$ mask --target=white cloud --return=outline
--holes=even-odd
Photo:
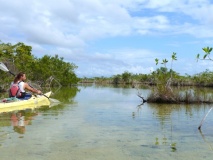
[[[154,59],[159,56],[161,57],[164,55],[160,54],[153,53],[147,50],[135,50],[126,49],[122,50],[112,50],[108,53],[96,53],[96,54],[92,56],[82,55],[81,59],[78,59],[78,63],[81,68],[78,69],[81,70],[76,72],[82,77],[84,76],[82,70],[84,70],[84,73],[87,73],[87,76],[91,77],[96,76],[110,76],[118,74],[121,74],[126,71],[136,74],[142,73],[146,74],[149,73],[154,70],[153,65],[155,68],[155,63]],[[89,64],[87,63],[90,62]],[[95,63],[90,63],[93,62]]]
[[[172,24],[170,18],[161,14],[150,16],[137,16],[132,17],[130,12],[138,3],[141,11],[145,8],[151,8],[160,10],[166,12],[181,12],[185,14],[197,19],[201,22],[205,21],[211,23],[213,16],[209,16],[212,6],[208,4],[206,0],[197,0],[196,5],[190,1],[172,1],[170,0],[156,1],[151,0],[147,1],[112,1],[106,2],[98,0],[83,0],[79,1],[75,0],[71,1],[65,0],[61,2],[57,1],[42,1],[36,0],[30,2],[22,0],[21,2],[15,3],[9,0],[8,2],[3,2],[1,14],[7,19],[11,20],[10,24],[14,23],[14,25],[11,29],[18,27],[17,31],[25,34],[30,41],[34,40],[38,43],[56,44],[61,45],[64,38],[64,43],[71,41],[75,44],[69,43],[72,46],[76,45],[80,46],[90,40],[101,37],[129,35],[130,34],[136,32],[143,34],[149,34],[153,32],[169,31],[173,35],[173,28],[177,28],[175,32],[181,32],[185,33],[182,28],[191,27],[194,26],[194,29],[186,33],[195,35],[197,30],[201,27],[189,23],[186,27],[181,24],[176,27]],[[212,29],[207,27],[202,26],[202,28],[212,31]],[[3,17],[0,22],[4,22]],[[5,23],[1,23],[5,27]],[[204,31],[202,35],[206,35]],[[183,8],[183,10],[179,9]]]
[[[134,46],[126,46],[116,49],[105,49],[105,53],[98,50],[89,51],[91,43],[95,46],[99,39],[104,39],[116,37],[152,36],[168,36],[189,35],[196,38],[205,38],[206,44],[211,44],[213,36],[213,31],[212,27],[213,21],[213,3],[209,0],[164,0],[160,1],[156,0],[110,0],[106,1],[100,0],[64,0],[60,1],[54,0],[33,0],[29,1],[25,0],[14,1],[10,0],[0,0],[0,36],[2,41],[14,43],[19,42],[23,42],[33,47],[33,52],[38,56],[45,54],[53,55],[58,54],[63,57],[68,61],[75,62],[79,67],[78,71],[79,75],[111,75],[120,73],[127,70],[136,73],[140,71],[147,72],[154,67],[154,59],[161,54],[159,50],[158,55],[154,55],[154,48],[144,49],[144,47],[134,49]],[[180,42],[175,43],[171,42],[172,46],[181,47]],[[146,61],[143,60],[145,56]]]

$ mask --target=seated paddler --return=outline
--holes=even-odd
[[[9,92],[9,96],[11,97],[15,97],[21,99],[27,99],[31,97],[33,95],[31,94],[26,92],[26,90],[37,94],[41,94],[42,93],[41,91],[31,87],[28,83],[25,82],[26,78],[26,77],[25,73],[21,72],[20,73],[15,76],[17,77],[15,77],[13,82],[11,84]]]

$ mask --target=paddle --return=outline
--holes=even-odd
[[[10,71],[4,64],[5,63],[0,62],[0,69],[6,72],[8,72],[14,76],[16,75]],[[49,97],[48,97],[42,93],[40,94],[49,99]],[[34,88],[31,86],[30,86],[30,87]]]
[[[15,74],[8,70],[8,69],[1,61],[0,63],[0,69],[6,72],[8,72],[14,76],[15,76]]]

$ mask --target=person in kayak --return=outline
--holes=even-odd
[[[25,89],[26,90],[27,90],[37,94],[41,94],[43,93],[39,90],[32,88],[28,83],[24,82],[26,80],[26,76],[25,73],[21,72],[15,77],[15,78],[10,87],[10,97],[23,98],[29,97],[29,99],[32,95],[30,93],[26,93]]]

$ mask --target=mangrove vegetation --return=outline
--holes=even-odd
[[[0,41],[0,60],[12,73],[16,74],[21,71],[27,74],[28,79],[42,86],[46,86],[51,80],[51,85],[69,86],[81,83],[94,83],[104,85],[129,85],[138,90],[138,96],[143,98],[143,101],[149,102],[166,103],[212,103],[213,95],[199,95],[195,89],[191,89],[192,86],[200,87],[213,87],[213,72],[207,69],[203,72],[192,75],[184,74],[186,75],[181,75],[174,70],[173,69],[173,63],[178,60],[176,52],[173,52],[170,60],[164,59],[160,60],[157,58],[153,60],[158,67],[156,70],[148,74],[133,74],[127,71],[121,74],[114,75],[109,77],[78,78],[75,72],[77,66],[73,63],[65,62],[63,57],[60,57],[56,54],[55,56],[45,55],[39,58],[34,56],[32,53],[32,47],[20,42],[16,44],[4,43]],[[2,91],[8,89],[8,86],[13,79],[13,77],[7,72],[0,70],[0,90]],[[202,49],[204,53],[195,55],[197,61],[206,60],[213,61],[211,57],[212,48],[206,47]],[[145,100],[140,92],[140,86],[146,86],[150,88],[151,92]]]
[[[76,75],[74,70],[78,68],[77,67],[74,63],[65,62],[63,57],[58,57],[60,56],[56,54],[55,56],[45,55],[43,57],[39,58],[35,57],[32,53],[32,47],[20,42],[16,44],[6,43],[1,42],[0,45],[0,60],[12,73],[17,74],[18,72],[22,72],[26,73],[28,79],[42,86],[46,85],[46,80],[52,81],[51,85],[58,84],[56,85],[69,86],[75,84],[77,84],[79,80]],[[6,89],[14,77],[12,76],[7,72],[0,70],[0,90],[2,90]]]
[[[175,71],[174,71],[172,67],[174,62],[177,61],[177,54],[173,51],[171,58],[170,64],[170,68],[167,67],[170,60],[164,59],[160,60],[157,58],[155,59],[156,65],[161,65],[156,70],[149,74],[133,74],[127,71],[121,74],[115,75],[109,78],[103,77],[87,78],[85,77],[81,79],[81,83],[98,83],[102,84],[125,85],[130,85],[134,88],[139,89],[141,85],[145,85],[149,87],[152,91],[147,98],[146,102],[165,103],[213,103],[213,99],[212,95],[204,95],[198,94],[197,90],[192,90],[190,87],[194,86],[199,87],[213,87],[213,72],[209,70],[206,70],[200,73],[194,75],[190,75],[186,74],[185,75],[181,75]],[[209,60],[213,61],[213,59],[210,57],[212,49],[213,48],[207,47],[201,49],[204,51],[203,55],[197,54],[197,60]],[[139,91],[138,96],[144,100],[143,96]],[[181,86],[183,89],[176,88]]]

